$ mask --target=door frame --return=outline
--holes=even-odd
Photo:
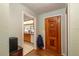
[[[59,35],[58,37],[59,39],[58,38],[59,42],[58,45],[59,43],[58,49],[59,47],[59,52],[61,55],[61,49],[62,51],[61,46],[61,15],[56,15],[60,17],[59,19],[60,19],[58,27],[59,27],[58,32],[59,32],[58,35]],[[54,16],[48,16],[50,17],[46,17],[45,20],[45,49],[47,49],[47,39],[46,36],[47,38],[46,33],[46,18],[56,17]]]
[[[38,28],[36,26],[37,22],[36,17],[25,11],[22,11],[22,40],[23,38],[22,42],[22,46],[23,48],[24,40],[24,14],[27,16],[32,17],[34,21],[34,31],[35,29],[34,36],[34,47],[32,48],[36,49],[37,48],[36,45],[37,33],[36,29]]]

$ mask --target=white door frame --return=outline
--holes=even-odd
[[[55,14],[57,15],[53,15],[45,16],[44,19],[49,17],[60,16],[61,16],[61,54],[67,56],[67,46],[68,48],[67,43],[67,18],[66,20],[67,16],[66,14]],[[62,19],[64,16],[65,28],[65,32],[64,30],[65,34],[65,38],[64,41],[65,42],[64,44],[63,42],[62,33],[63,33],[62,30],[62,20],[64,19]],[[65,49],[65,51],[66,52],[63,52],[63,48]],[[63,44],[66,46],[65,47],[65,48],[63,46]],[[45,22],[44,24],[44,29],[45,27]],[[45,35],[45,30],[44,32],[44,37]],[[44,49],[46,48],[45,46]],[[45,36],[44,39],[45,40]],[[45,41],[44,42],[45,45]]]
[[[36,18],[37,17],[33,16],[27,12],[23,11],[22,14],[22,40],[23,38],[22,43],[22,47],[24,43],[24,23],[23,25],[24,21],[24,14],[27,16],[32,17],[34,20],[34,32],[35,30],[34,35],[34,47],[32,48],[36,49],[36,41],[37,37],[36,32],[37,34],[36,29],[36,25],[37,21],[36,23]]]

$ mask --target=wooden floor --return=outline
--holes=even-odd
[[[49,50],[37,49],[39,50],[33,50],[29,53],[24,56],[60,56],[62,55]]]

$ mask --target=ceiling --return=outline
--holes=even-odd
[[[41,14],[47,12],[52,11],[66,7],[66,4],[64,3],[23,3],[23,5],[27,7],[33,11],[33,12],[37,14]]]
[[[33,18],[28,16],[24,14],[24,21],[33,20]]]

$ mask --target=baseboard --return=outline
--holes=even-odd
[[[63,53],[60,55],[64,56],[68,56],[66,54]]]

